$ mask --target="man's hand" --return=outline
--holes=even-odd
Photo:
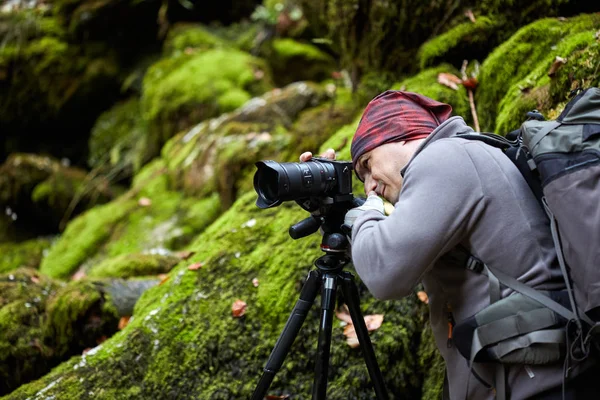
[[[334,149],[329,149],[322,153],[320,157],[329,159],[331,160],[335,160],[336,156],[335,151]],[[305,152],[300,155],[300,161],[303,162],[309,161],[311,158],[312,160],[313,154],[310,152]]]
[[[374,210],[379,212],[383,215],[385,215],[384,210],[384,203],[382,199],[372,190],[368,195],[367,199],[364,204],[358,207],[351,209],[345,214],[344,224],[350,231],[356,219],[366,211],[369,210]]]

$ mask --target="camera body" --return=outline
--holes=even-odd
[[[261,209],[279,206],[284,201],[294,200],[304,209],[311,212],[316,210],[322,205],[338,203],[352,200],[352,176],[353,172],[352,163],[348,161],[338,161],[322,158],[313,158],[307,162],[293,163],[279,163],[269,160],[260,161],[256,163],[257,171],[254,176],[254,188],[258,195],[256,205]]]

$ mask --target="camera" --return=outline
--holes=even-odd
[[[324,201],[334,202],[346,201],[352,199],[352,163],[347,161],[337,161],[321,158],[313,158],[306,162],[295,163],[291,162],[281,163],[269,160],[256,162],[257,171],[254,176],[254,188],[258,195],[257,206],[262,209],[279,206],[284,201],[294,200],[308,211],[313,211]]]
[[[336,161],[323,158],[313,158],[307,162],[293,163],[280,163],[269,160],[260,161],[256,163],[257,170],[254,176],[254,188],[258,195],[256,205],[262,209],[279,206],[285,201],[293,200],[305,210],[311,213],[310,217],[290,227],[289,233],[292,238],[297,239],[316,232],[320,227],[332,243],[329,247],[332,251],[336,248],[343,249],[348,232],[344,232],[343,223],[344,216],[347,211],[364,203],[364,199],[353,198],[352,189],[352,178],[353,170],[352,163],[348,161]]]

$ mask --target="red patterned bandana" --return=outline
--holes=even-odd
[[[443,122],[449,118],[452,111],[452,107],[416,93],[389,90],[376,97],[367,105],[354,136],[351,147],[351,156],[355,170],[358,159],[364,154],[385,143],[414,140],[426,137]]]

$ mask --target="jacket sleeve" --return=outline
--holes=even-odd
[[[386,299],[400,298],[408,295],[439,257],[461,242],[485,205],[481,184],[475,167],[462,141],[444,139],[430,144],[412,160],[405,172],[403,185],[399,199],[392,214],[386,217],[377,212],[367,211],[354,222],[352,236],[352,256],[356,271],[371,293],[377,298]]]

